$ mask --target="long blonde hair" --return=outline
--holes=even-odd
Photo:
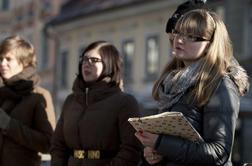
[[[227,69],[231,64],[231,60],[233,56],[233,51],[231,41],[229,36],[225,25],[221,19],[214,13],[203,9],[196,9],[198,10],[193,10],[187,13],[182,17],[180,19],[176,25],[175,29],[185,34],[190,34],[202,37],[209,40],[209,44],[205,51],[205,55],[202,56],[199,70],[196,84],[190,94],[190,96],[194,96],[194,99],[196,99],[196,103],[200,106],[204,105],[208,101],[210,97],[213,93],[221,79],[224,74],[227,73]],[[155,100],[159,100],[158,88],[163,81],[167,75],[171,70],[180,69],[184,67],[184,65],[182,61],[178,59],[174,58],[171,62],[166,65],[159,78],[155,83],[152,92],[152,94]]]

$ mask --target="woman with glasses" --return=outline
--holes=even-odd
[[[5,38],[0,44],[0,166],[41,166],[41,157],[38,153],[48,153],[49,151],[51,139],[56,122],[52,100],[50,93],[45,89],[39,86],[40,78],[36,70],[37,63],[35,49],[30,43],[19,36],[16,35]]]
[[[158,164],[163,165],[196,166],[212,166],[219,165],[232,166],[231,159],[231,154],[233,145],[236,122],[239,113],[240,97],[247,92],[249,84],[247,75],[243,68],[239,66],[233,56],[232,45],[226,28],[223,22],[215,13],[202,9],[196,9],[184,14],[178,21],[171,35],[172,39],[172,50],[173,59],[164,69],[161,75],[153,87],[153,97],[158,102],[160,112],[171,111],[181,112],[200,134],[204,141],[192,141],[176,136],[162,134],[158,135],[144,131],[136,132],[136,136],[144,146],[144,155],[146,162],[150,165]]]
[[[64,103],[62,113],[56,127],[55,133],[53,137],[51,150],[52,158],[51,165],[55,166],[136,166],[140,158],[140,144],[134,135],[134,130],[127,121],[129,117],[139,116],[139,109],[136,99],[132,96],[122,91],[122,61],[118,51],[112,44],[104,41],[97,41],[89,45],[84,51],[81,56],[79,66],[79,72],[73,85],[73,92],[67,98]]]

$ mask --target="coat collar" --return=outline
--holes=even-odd
[[[111,80],[107,77],[106,77],[102,80],[98,82],[87,83],[77,77],[74,82],[73,87],[73,93],[77,101],[82,104],[89,105],[93,103],[97,102],[106,98],[116,93],[121,91],[120,88],[114,83],[109,81]]]

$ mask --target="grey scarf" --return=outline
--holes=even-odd
[[[184,95],[187,90],[196,83],[200,61],[196,62],[191,65],[179,70],[174,70],[170,72],[159,86],[158,91],[160,100],[158,102],[159,108],[161,112],[168,111],[172,106],[178,102],[180,98]]]

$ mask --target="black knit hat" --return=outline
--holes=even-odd
[[[176,24],[180,17],[184,15],[187,12],[195,9],[199,9],[206,8],[206,4],[205,6],[206,0],[190,0],[183,3],[177,7],[177,10],[173,13],[172,17],[170,17],[166,25],[166,33],[171,33],[172,31],[172,29],[174,29]]]

